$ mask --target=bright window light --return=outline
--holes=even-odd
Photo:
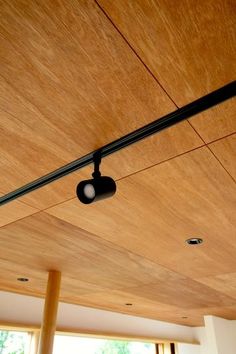
[[[3,330],[0,330],[0,353],[3,354],[29,354],[30,342],[30,338],[31,336],[27,332]]]
[[[87,354],[155,354],[155,345],[151,343],[131,342],[116,340],[109,340],[90,338],[86,338],[67,335],[56,335],[54,341],[54,347],[53,354],[76,354],[80,353]]]

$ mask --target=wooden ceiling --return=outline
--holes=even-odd
[[[0,213],[0,289],[44,297],[48,270],[53,269],[62,271],[61,301],[68,302],[188,325],[202,325],[203,315],[212,314],[236,320],[236,232],[235,197],[236,105],[233,99],[204,113],[106,158],[102,163],[102,172],[117,179],[117,193],[113,198],[90,205],[82,205],[75,197],[75,188],[79,181],[90,176],[92,167],[84,169],[2,207]],[[0,195],[5,194],[199,97],[235,79],[236,65],[236,2],[231,0],[184,0],[174,4],[169,0],[143,1],[79,0],[45,1],[13,0],[8,2],[0,0],[0,93],[1,155]],[[197,247],[189,246],[184,241],[190,237],[201,237],[205,241]],[[29,283],[20,283],[15,280],[20,276],[29,277]]]

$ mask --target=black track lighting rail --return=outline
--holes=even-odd
[[[65,176],[90,164],[94,163],[94,156],[99,153],[102,159],[103,158],[113,153],[145,138],[153,134],[157,133],[197,114],[229,99],[234,97],[236,94],[236,81],[233,81],[225,86],[214,91],[171,113],[144,126],[104,146],[99,149],[88,154],[68,164],[17,189],[1,197],[0,198],[0,206],[42,187]]]

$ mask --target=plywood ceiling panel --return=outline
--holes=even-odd
[[[93,150],[132,130],[141,126],[170,111],[176,109],[174,105],[132,52],[95,3],[91,0],[82,2],[72,1],[37,2],[21,1],[1,2],[1,22],[0,26],[1,42],[0,62],[1,66],[1,120],[3,127],[3,136],[8,135],[2,146],[3,151],[8,157],[10,168],[14,169],[16,157],[19,169],[20,181],[12,183],[17,187],[56,168]],[[21,165],[26,164],[25,171]],[[11,123],[8,128],[9,119]]]
[[[229,173],[235,178],[234,157],[235,136],[224,137],[235,132],[236,102],[232,100],[104,159],[101,171],[117,180],[118,191],[113,198],[93,205],[82,205],[74,197],[77,183],[91,175],[92,165],[1,208],[0,215],[0,289],[38,296],[45,294],[48,269],[62,270],[61,300],[135,315],[191,325],[200,325],[204,314],[213,314],[235,319],[236,311],[235,279],[236,269],[235,184]],[[0,95],[1,161],[0,194],[7,193],[175,109],[231,81],[235,66],[234,1],[186,0],[172,6],[171,1],[134,2],[102,0],[37,2],[18,0],[6,2],[0,0],[0,66]],[[185,239],[196,236],[204,238],[204,243],[197,247],[186,246]],[[17,282],[16,277],[27,277],[31,280],[25,284]]]
[[[209,145],[210,148],[226,169],[232,177],[236,180],[236,134],[233,135],[228,137],[227,137]]]
[[[73,291],[71,287],[74,280],[76,285],[77,279],[85,283],[90,283],[94,292],[103,289],[117,289],[121,288],[126,284],[134,287],[153,282],[162,282],[168,279],[181,279],[184,277],[139,256],[137,256],[124,249],[63,221],[52,216],[42,213],[38,214],[0,229],[1,243],[0,258],[18,264],[18,273],[22,267],[28,267],[30,273],[31,267],[40,271],[46,271],[50,269],[60,269],[66,280],[71,279],[71,283],[68,292],[71,296]]]
[[[178,105],[183,105],[233,80],[233,74],[236,70],[235,58],[236,54],[235,16],[236,6],[234,1],[230,0],[223,1],[219,0],[202,0],[198,1],[188,0],[173,3],[169,0],[144,1],[140,0],[129,2],[122,0],[118,1],[106,0],[97,0],[100,5],[155,76]]]
[[[204,314],[216,316],[225,318],[226,319],[235,319],[236,317],[236,307],[235,305],[233,306],[227,307],[223,307],[213,308],[208,310],[205,308],[206,309],[202,309],[201,313]]]
[[[197,311],[192,311],[191,315],[188,319],[184,318],[189,312],[188,310],[176,307],[169,304],[167,305],[160,302],[141,297],[127,292],[125,290],[121,290],[114,291],[91,294],[88,296],[84,295],[79,297],[80,303],[86,305],[86,306],[97,307],[99,306],[100,308],[123,313],[128,313],[134,315],[143,317],[144,312],[148,318],[157,319],[170,322],[187,325],[203,325],[203,316],[195,312]],[[125,305],[130,304],[132,305]]]
[[[42,2],[37,3],[18,1],[2,2],[0,9],[2,20],[0,27],[1,41],[0,63],[1,67],[0,103],[1,131],[1,162],[2,173],[0,179],[2,192],[7,193],[115,139],[175,109],[174,105],[150,74],[146,70],[98,7],[93,1],[77,2],[69,1],[48,3]],[[118,154],[116,158],[107,160],[108,172],[117,179],[199,146],[202,142],[189,124],[186,122],[135,147],[129,148],[129,157],[122,169],[117,169],[125,153]],[[31,195],[23,200],[31,205],[42,209],[73,197],[76,183],[76,176]],[[84,178],[83,173],[78,175],[78,180]],[[146,155],[142,160],[139,155]]]
[[[44,270],[38,269],[38,267],[33,264],[30,268],[22,262],[18,263],[15,259],[9,259],[6,253],[1,252],[0,262],[1,266],[0,270],[1,286],[1,290],[8,291],[36,296],[44,296],[47,283],[47,277]],[[30,282],[20,282],[16,280],[19,278],[28,278]],[[22,254],[27,253],[28,248],[26,245]],[[14,247],[11,243],[10,248]]]
[[[163,282],[159,282],[155,284],[151,284],[143,285],[137,288],[126,288],[126,292],[131,294],[140,296],[147,299],[160,302],[165,304],[175,306],[179,308],[186,309],[194,309],[204,307],[229,306],[235,304],[235,299],[225,295],[212,289],[206,285],[200,284],[198,282],[191,279],[171,280],[171,279],[167,281]]]
[[[125,313],[182,323],[187,320],[180,317],[187,312],[199,309],[199,313],[194,313],[187,322],[192,325],[200,325],[202,320],[202,306],[207,312],[210,308],[234,306],[235,296],[226,295],[222,289],[213,289],[207,285],[185,277],[158,264],[94,235],[54,217],[42,212],[1,228],[0,233],[1,242],[0,257],[1,267],[0,271],[1,289],[11,291],[38,296],[44,296],[46,288],[47,270],[52,269],[62,270],[62,279],[61,300],[67,302],[100,308],[104,308]],[[24,283],[16,282],[18,277],[28,277],[30,282]],[[126,303],[132,303],[134,306],[127,306]]]
[[[234,273],[222,274],[210,277],[200,278],[197,280],[200,282],[207,285],[216,290],[222,289],[224,286],[224,293],[231,297],[236,298],[236,272],[232,272]]]
[[[193,278],[232,272],[232,269],[236,269],[235,208],[235,184],[227,173],[206,147],[189,153],[124,179],[118,182],[118,192],[112,199],[88,206],[82,204],[76,199],[61,204],[46,211],[51,214],[98,235],[103,238],[128,249],[178,272]],[[198,247],[189,247],[184,241],[191,237],[202,237],[205,242]]]
[[[137,172],[141,170],[200,146],[203,144],[201,140],[195,133],[191,127],[186,121],[178,125],[159,134],[151,137],[140,142],[102,160],[101,170],[104,175],[110,175],[116,180]],[[22,160],[18,159],[17,150],[17,145],[9,149],[8,146],[12,146],[9,137],[9,133],[3,135],[3,141],[7,149],[2,153],[2,173],[0,179],[2,183],[1,188],[5,193],[14,190],[16,186],[24,185],[31,175],[31,171],[41,170],[43,175],[47,165],[48,158],[41,162],[41,158],[37,161],[34,157],[30,160],[30,152],[38,154],[41,150],[40,146],[33,143],[27,143],[27,148],[23,147],[23,151],[25,156]],[[20,200],[30,205],[39,209],[44,209],[64,201],[74,198],[77,184],[82,180],[90,178],[93,171],[92,165],[63,178],[51,184],[31,193],[24,197],[20,198]],[[55,157],[55,162],[62,161],[60,157]],[[61,164],[65,165],[65,159]]]
[[[125,1],[97,0],[101,7],[130,44],[134,50],[151,71],[177,105],[181,106],[234,80],[236,68],[236,23],[235,18],[236,6],[234,1],[230,0],[225,1],[217,0],[202,0],[198,1],[186,0],[173,3],[168,0],[141,1],[141,0],[130,2]],[[231,102],[218,107],[195,118],[191,122],[206,142],[212,141],[236,131],[236,104]]]
[[[234,98],[219,105],[194,117],[189,120],[191,124],[200,135],[204,141],[204,142],[208,143],[215,140],[219,139],[228,135],[236,132],[236,102],[235,98]]]
[[[30,206],[18,201],[14,201],[11,203],[6,205],[0,209],[0,227],[7,224],[11,223],[15,221],[23,218],[38,212],[38,210]]]
[[[0,277],[1,275],[1,290],[9,291],[24,294],[30,295],[38,297],[45,297],[48,276],[47,271],[37,264],[32,263],[31,266],[22,262],[17,261],[15,256],[13,259],[9,259],[7,253],[3,257],[1,253],[0,263],[1,261]],[[91,292],[98,291],[104,291],[104,288],[79,279],[74,279],[67,274],[62,276],[61,293],[63,297],[70,298],[87,294]],[[20,282],[16,279],[21,277],[27,278],[30,280],[27,282]],[[25,245],[24,250],[25,254],[27,249],[27,245]],[[75,285],[71,286],[72,282]]]
[[[108,293],[104,292],[93,294],[79,296],[79,302],[87,306],[103,308],[124,313],[128,312],[133,315],[142,316],[145,312],[149,318],[158,319],[165,321],[186,325],[204,325],[203,316],[209,314],[216,315],[231,319],[235,317],[236,312],[235,300],[228,298],[229,302],[234,302],[234,306],[223,306],[223,303],[216,307],[205,306],[201,308],[191,308],[181,307],[163,303],[157,300],[159,290],[156,290],[155,295],[155,299],[150,300],[150,297],[143,296],[141,288],[141,294],[138,295],[133,292],[132,293],[128,290],[124,289],[125,290],[112,291]],[[213,298],[220,296],[218,299],[220,302],[220,297],[222,298],[222,294],[218,293],[212,293]],[[205,287],[200,290],[200,284],[198,284],[199,291],[203,290],[207,291]],[[207,288],[208,294],[214,290]],[[128,306],[124,304],[127,303],[132,304]],[[187,292],[191,291],[189,288]],[[212,297],[208,298],[212,300]]]

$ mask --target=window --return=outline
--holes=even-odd
[[[29,350],[31,338],[31,335],[26,332],[20,331],[18,331],[0,330],[0,354],[29,354]]]
[[[81,353],[86,354],[156,354],[155,345],[151,343],[145,343],[129,341],[114,340],[110,340],[90,338],[86,338],[67,335],[55,335],[53,354],[77,354]]]
[[[64,332],[61,334],[56,334],[54,338],[54,343],[53,354],[158,354],[175,354],[175,345],[172,343],[164,343],[156,344],[144,342],[133,341],[131,340],[127,341],[119,339],[115,340],[103,338],[96,338],[93,336],[85,335],[83,338],[82,335],[71,334],[68,332]],[[12,327],[7,326],[0,329],[0,354],[37,354],[38,341],[40,332],[38,328],[30,328],[24,329],[19,327],[19,331]]]

